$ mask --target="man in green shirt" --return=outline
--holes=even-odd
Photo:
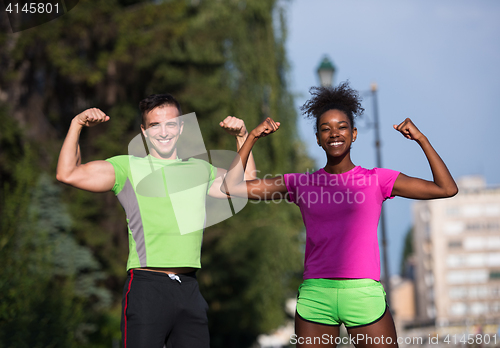
[[[185,124],[179,102],[169,94],[150,95],[139,104],[142,119],[141,130],[149,149],[149,154],[142,157],[130,155],[116,156],[103,161],[93,161],[82,165],[79,144],[80,132],[84,126],[91,127],[110,120],[109,116],[95,108],[85,110],[73,119],[60,153],[57,169],[57,180],[75,187],[92,192],[113,191],[124,208],[127,217],[129,240],[128,277],[123,291],[122,336],[124,348],[143,347],[199,347],[209,347],[208,326],[206,312],[208,305],[199,292],[195,271],[201,267],[200,258],[203,231],[206,222],[205,197],[228,198],[220,189],[226,171],[200,159],[191,158],[184,160],[179,158],[178,143],[183,133]],[[248,134],[242,120],[229,116],[219,125],[236,138],[238,151]],[[248,181],[255,178],[256,168],[252,159],[245,173]],[[187,144],[199,139],[187,138]]]

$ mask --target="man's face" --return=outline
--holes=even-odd
[[[151,155],[157,158],[164,159],[175,159],[177,155],[176,145],[183,128],[183,124],[180,120],[178,110],[175,106],[166,105],[164,106],[157,107],[145,114],[145,125],[141,125],[142,132],[151,145],[150,152]]]

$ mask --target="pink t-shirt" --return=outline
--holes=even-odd
[[[323,168],[313,173],[305,173],[285,174],[284,178],[289,194],[289,200],[298,205],[301,211],[307,234],[306,243],[304,273],[303,279],[316,278],[367,278],[379,281],[380,277],[380,261],[377,230],[382,204],[387,198],[391,198],[392,189],[399,172],[387,169],[375,168],[370,170],[357,166],[350,171],[340,174],[329,174]]]

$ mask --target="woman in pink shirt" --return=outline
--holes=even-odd
[[[306,245],[303,283],[299,288],[295,325],[296,332],[291,341],[298,347],[335,347],[339,340],[339,326],[344,323],[351,337],[349,342],[361,348],[397,346],[397,338],[392,317],[387,308],[384,289],[380,283],[380,262],[377,229],[382,204],[386,199],[398,196],[415,199],[434,199],[454,196],[458,189],[446,166],[428,140],[408,118],[394,128],[408,139],[416,141],[427,157],[433,176],[433,181],[410,177],[397,171],[379,168],[367,169],[355,165],[350,158],[351,144],[356,140],[357,130],[354,126],[354,117],[363,114],[359,94],[345,82],[337,87],[312,88],[312,98],[301,108],[304,114],[316,121],[316,136],[318,145],[322,147],[326,155],[326,166],[314,173],[287,174],[273,178],[244,181],[243,174],[251,149],[257,140],[274,132],[279,128],[280,123],[268,118],[251,132],[226,177],[221,189],[230,195],[247,195],[249,199],[275,199],[278,192],[300,207],[306,229]]]

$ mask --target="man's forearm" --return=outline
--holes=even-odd
[[[79,139],[81,131],[83,126],[74,119],[71,124],[66,137],[62,146],[58,160],[57,168],[57,172],[56,176],[59,181],[64,181],[79,164],[81,164],[81,159],[79,143]]]

